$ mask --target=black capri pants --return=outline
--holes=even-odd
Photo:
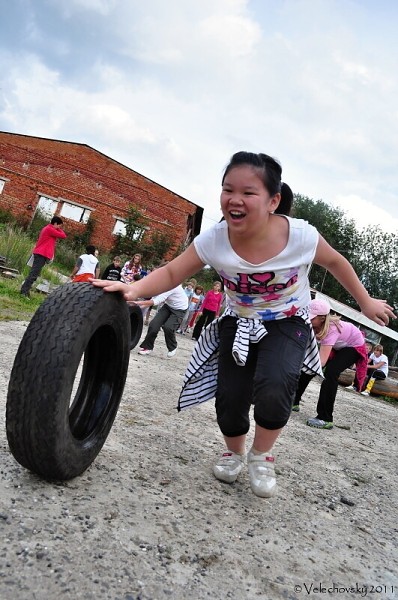
[[[261,427],[272,430],[278,429],[286,425],[290,415],[309,336],[309,326],[300,317],[292,317],[263,323],[269,333],[258,343],[250,344],[246,366],[238,366],[232,355],[232,348],[237,326],[237,318],[227,316],[220,321],[220,340],[216,405],[217,420],[221,431],[225,436],[232,437],[243,435],[249,431],[250,425],[249,412],[252,403],[254,407],[254,420]]]

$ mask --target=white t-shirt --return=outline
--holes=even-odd
[[[84,254],[79,257],[79,260],[81,260],[81,264],[76,274],[77,275],[88,273],[95,275],[94,274],[99,261],[94,255],[90,254]]]
[[[198,311],[200,303],[203,301],[204,297],[202,294],[197,294],[194,292],[189,302],[189,306],[188,307],[190,312],[194,311]]]
[[[376,369],[379,370],[383,372],[387,377],[388,375],[388,359],[386,355],[382,354],[380,356],[376,356],[373,352],[370,356],[370,358],[373,362],[373,365],[377,364],[381,362],[386,363]]]
[[[211,265],[222,279],[225,289],[227,308],[238,316],[266,321],[285,318],[296,315],[305,317],[310,298],[308,275],[308,269],[314,258],[319,238],[317,230],[305,221],[280,215],[280,218],[287,218],[289,225],[289,236],[287,245],[279,254],[260,264],[252,264],[236,254],[229,241],[227,224],[224,220],[198,236],[194,239],[195,249],[203,263]]]
[[[182,286],[178,284],[178,286],[169,291],[165,292],[154,297],[152,299],[155,305],[158,305],[164,302],[171,308],[177,310],[187,310],[189,301],[187,296]]]

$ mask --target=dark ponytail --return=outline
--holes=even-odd
[[[277,209],[273,212],[276,214],[286,215],[289,216],[290,214],[293,202],[293,193],[290,187],[284,182],[282,182],[281,189],[281,200]]]

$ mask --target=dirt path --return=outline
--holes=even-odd
[[[127,385],[115,424],[99,457],[84,475],[67,483],[46,483],[17,464],[9,451],[4,427],[7,386],[14,355],[26,326],[18,322],[0,323],[1,428],[0,433],[0,600],[109,599],[121,600],[204,599],[275,599],[298,600],[308,597],[391,599],[398,597],[397,508],[398,501],[397,452],[398,408],[372,398],[365,399],[354,393],[339,391],[336,412],[337,427],[330,431],[318,431],[305,426],[305,419],[313,414],[320,383],[312,381],[300,413],[294,414],[276,447],[279,494],[272,500],[257,499],[250,491],[247,472],[232,486],[215,481],[211,469],[214,457],[223,449],[212,403],[178,414],[174,407],[193,342],[181,336],[177,356],[168,360],[161,335],[153,354],[142,358],[132,351]]]

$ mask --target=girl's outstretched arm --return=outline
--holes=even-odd
[[[131,284],[125,284],[119,281],[115,282],[97,279],[92,280],[93,285],[97,287],[101,287],[108,292],[121,292],[127,301],[133,301],[139,298],[149,298],[172,289],[181,283],[187,278],[197,273],[204,265],[197,253],[192,243],[183,253],[165,266],[155,270],[147,276],[140,280]]]
[[[359,279],[352,266],[344,257],[328,244],[324,238],[320,236],[314,260],[315,263],[327,269],[335,278],[351,295],[357,302],[364,314],[375,322],[380,325],[387,325],[390,318],[396,318],[391,307],[386,300],[374,299],[370,297],[367,291]]]

